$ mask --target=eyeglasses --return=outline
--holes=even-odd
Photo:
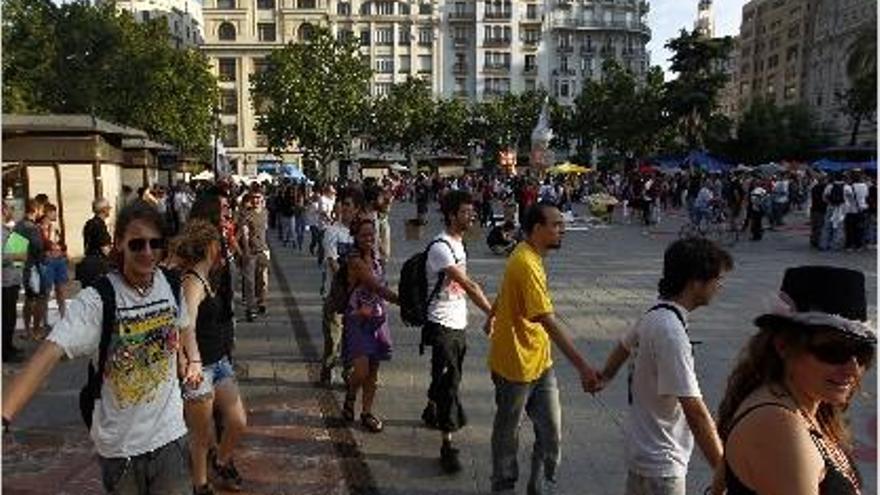
[[[164,238],[153,238],[149,239],[143,238],[133,238],[128,241],[127,244],[128,249],[133,252],[141,252],[145,250],[147,245],[149,245],[150,249],[154,251],[164,249],[166,244]]]
[[[875,352],[874,346],[868,343],[844,341],[843,339],[818,343],[812,342],[807,344],[806,349],[817,359],[827,364],[838,365],[848,363],[854,356],[860,366],[866,366],[873,360]]]

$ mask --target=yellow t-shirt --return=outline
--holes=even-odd
[[[508,380],[516,382],[528,382],[536,380],[552,365],[550,340],[548,334],[541,324],[529,321],[538,316],[553,312],[553,307],[548,290],[546,277],[541,256],[526,242],[520,242],[509,257],[496,304],[495,320],[490,341],[489,364],[491,370]]]

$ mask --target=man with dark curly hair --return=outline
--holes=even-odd
[[[630,495],[685,495],[688,465],[695,440],[713,470],[722,459],[722,445],[713,419],[703,399],[695,371],[692,345],[687,332],[688,314],[696,309],[709,304],[722,286],[724,275],[734,268],[731,255],[713,242],[702,238],[676,240],[667,249],[664,256],[663,275],[658,285],[659,298],[619,343],[608,358],[602,372],[603,386],[613,378],[622,364],[631,357],[628,382],[630,410],[625,430],[628,474],[625,494]]]

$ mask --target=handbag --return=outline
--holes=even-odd
[[[40,267],[37,265],[33,265],[28,268],[27,282],[27,286],[29,290],[32,294],[42,294],[42,281],[43,283]]]

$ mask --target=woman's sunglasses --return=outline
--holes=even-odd
[[[807,344],[806,348],[811,354],[819,360],[827,364],[838,365],[849,363],[854,356],[860,366],[866,366],[873,360],[875,352],[875,348],[872,344],[861,342],[837,340],[818,343],[812,342]]]
[[[153,238],[149,239],[143,238],[133,238],[128,241],[127,244],[128,249],[133,252],[141,252],[145,250],[147,245],[149,245],[150,249],[154,251],[166,248],[165,247],[165,238]]]

